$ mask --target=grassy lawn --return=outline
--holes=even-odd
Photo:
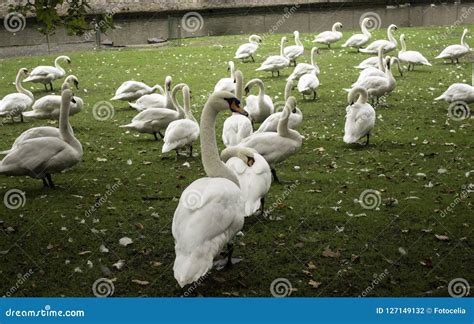
[[[276,278],[286,278],[291,283],[293,296],[448,296],[447,284],[454,278],[465,278],[472,286],[474,279],[472,196],[454,201],[472,181],[473,160],[472,139],[474,134],[471,120],[454,121],[447,116],[448,103],[432,101],[454,82],[471,82],[471,65],[467,56],[458,66],[434,61],[434,57],[447,45],[459,43],[462,28],[448,32],[441,28],[400,28],[406,34],[408,49],[419,50],[433,63],[433,67],[419,67],[401,77],[396,70],[397,88],[387,99],[388,107],[378,107],[376,124],[369,147],[346,146],[342,141],[347,96],[344,91],[357,77],[359,71],[352,67],[369,56],[340,48],[341,41],[331,50],[322,48],[317,60],[321,69],[319,101],[306,101],[294,92],[305,118],[299,132],[305,137],[301,151],[277,168],[280,177],[296,182],[292,187],[274,183],[266,199],[268,208],[274,205],[271,218],[253,217],[246,219],[243,236],[237,239],[234,254],[243,260],[231,270],[213,270],[191,294],[206,296],[271,296],[270,285]],[[193,180],[205,176],[199,156],[175,161],[174,154],[161,155],[161,144],[150,135],[128,132],[118,127],[129,122],[136,113],[124,103],[114,103],[114,117],[104,121],[95,120],[92,112],[94,104],[112,97],[117,87],[124,81],[134,79],[150,84],[163,83],[166,75],[172,75],[175,84],[182,81],[190,85],[193,106],[197,118],[216,81],[228,75],[226,63],[247,36],[230,36],[185,40],[182,47],[111,50],[66,53],[73,60],[67,71],[79,77],[80,89],[75,93],[85,100],[85,109],[70,120],[84,148],[84,159],[76,167],[54,177],[59,190],[44,189],[40,180],[23,177],[0,177],[0,199],[10,189],[25,191],[26,201],[23,207],[12,210],[0,204],[0,296],[10,290],[29,269],[34,273],[19,286],[14,296],[93,296],[92,285],[99,278],[106,277],[114,281],[114,296],[180,296],[184,293],[173,278],[174,244],[171,229],[172,218],[181,193]],[[257,63],[236,63],[247,81],[255,77],[261,78],[274,102],[282,101],[285,80],[292,70],[286,69],[278,79],[255,70],[267,55],[279,53],[280,34],[266,37],[256,56]],[[0,97],[14,91],[12,84],[19,68],[51,64],[55,56],[0,60]],[[12,122],[6,118],[1,128],[0,149],[7,149],[21,132],[31,127],[56,123],[45,121]],[[366,189],[380,192],[380,205],[374,209],[365,209],[356,201]],[[313,35],[304,34],[305,58],[298,60],[309,62]],[[42,85],[29,85],[37,99],[45,94]],[[90,215],[85,213],[102,197],[106,202]],[[121,237],[130,237],[134,243],[126,247],[118,243]],[[385,38],[385,30],[377,30],[372,39]],[[456,205],[445,216],[440,213],[452,203]],[[217,132],[220,136],[223,119],[229,115],[221,115]],[[100,251],[101,244],[108,249],[108,254]],[[119,271],[114,264],[125,263]]]

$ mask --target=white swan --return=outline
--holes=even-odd
[[[348,144],[357,142],[362,137],[366,136],[366,145],[369,144],[370,133],[374,127],[376,116],[374,108],[369,104],[367,103],[368,97],[368,93],[366,89],[359,87],[351,89],[348,95],[348,101],[349,105],[346,109],[346,117],[343,141]],[[356,102],[355,100],[358,95],[359,97]]]
[[[437,59],[450,59],[452,63],[457,62],[455,63],[459,63],[459,58],[463,57],[464,56],[470,52],[470,48],[468,44],[466,43],[465,38],[468,32],[468,29],[464,29],[461,39],[461,44],[451,45],[445,48],[436,58]]]
[[[253,129],[252,124],[250,118],[239,113],[234,113],[224,121],[222,135],[222,140],[225,146],[227,147],[236,145],[241,142],[242,139],[249,136],[253,133]],[[243,82],[243,76],[240,70],[235,72],[236,83],[236,93],[235,95],[238,100],[242,100]]]
[[[340,40],[343,36],[339,29],[342,29],[343,25],[339,22],[336,22],[332,27],[332,31],[325,31],[317,35],[313,41],[314,43],[318,43],[327,45],[329,49],[330,47],[331,49],[331,44],[336,42]]]
[[[293,130],[288,127],[288,121],[291,114],[296,105],[296,99],[293,97],[289,97],[287,101],[279,122],[277,132],[271,132],[255,133],[243,140],[238,146],[243,147],[247,147],[255,149],[257,152],[263,156],[270,166],[275,181],[279,182],[275,169],[275,165],[285,160],[292,155],[298,152],[302,144],[302,136],[297,131]]]
[[[162,149],[162,153],[166,153],[172,150],[176,150],[177,156],[178,158],[178,151],[180,148],[189,147],[189,157],[192,157],[193,143],[198,138],[200,132],[199,125],[193,115],[191,110],[190,101],[190,91],[188,86],[184,86],[182,90],[183,94],[183,101],[185,118],[177,120],[171,122],[166,129],[163,140],[164,143]],[[177,101],[174,105],[180,105]]]
[[[255,70],[258,71],[271,71],[272,73],[272,78],[274,74],[274,72],[277,72],[277,76],[281,75],[280,74],[280,70],[285,68],[289,66],[290,64],[290,60],[285,56],[283,47],[285,42],[287,42],[287,38],[286,37],[282,37],[280,44],[280,55],[276,55],[270,56],[262,63],[260,67]]]
[[[396,86],[396,81],[391,71],[391,67],[396,58],[387,57],[386,61],[386,68],[384,76],[370,76],[356,83],[353,87],[361,87],[367,89],[369,97],[375,98],[377,105],[380,99],[379,98],[383,96],[388,94],[394,90]],[[347,88],[346,91],[350,92],[352,90]]]
[[[296,67],[296,59],[304,54],[304,47],[301,41],[300,40],[300,36],[299,31],[294,31],[294,36],[296,45],[293,45],[285,47],[283,52],[285,57],[287,57]]]
[[[294,69],[292,73],[287,79],[287,81],[291,80],[291,81],[299,79],[299,78],[305,74],[311,73],[312,71],[316,71],[316,75],[320,74],[320,70],[316,62],[315,55],[320,53],[317,47],[313,47],[311,50],[311,64],[303,63],[298,63]]]
[[[282,112],[276,112],[272,114],[263,122],[255,133],[270,132],[277,132],[278,124],[281,118]],[[296,130],[302,122],[303,118],[302,112],[299,108],[295,107],[290,115],[288,123],[288,127]],[[293,82],[291,81],[287,81],[284,92],[285,103],[291,95],[291,90],[293,86]]]
[[[260,209],[263,214],[264,208],[264,198],[271,186],[272,177],[270,167],[264,158],[254,150],[250,148],[238,147],[231,147],[224,149],[221,153],[221,160],[233,171],[234,171],[239,181],[240,187],[245,204],[245,216],[250,216],[254,214]]]
[[[299,80],[297,86],[299,92],[303,95],[303,99],[305,99],[305,96],[313,94],[313,99],[314,101],[317,97],[317,90],[320,84],[320,82],[316,75],[316,71],[313,71],[309,73],[302,76]]]
[[[364,18],[361,23],[360,27],[362,32],[362,34],[355,34],[353,35],[348,39],[346,41],[342,46],[343,48],[350,47],[354,48],[358,51],[370,40],[371,36],[372,36],[370,32],[367,28],[368,23],[370,22],[370,18]]]
[[[136,115],[129,124],[119,126],[120,128],[133,129],[141,133],[153,134],[155,139],[158,140],[157,133],[158,133],[162,139],[164,136],[161,132],[161,130],[166,128],[172,121],[180,119],[184,117],[184,112],[180,106],[176,105],[174,110],[166,108],[151,108],[144,110]],[[174,86],[172,93],[173,102],[177,102],[176,97],[178,91],[182,89],[187,84],[181,83]]]
[[[149,108],[165,108],[174,109],[171,97],[171,92],[172,76],[166,76],[165,81],[165,90],[161,86],[157,86],[157,90],[161,93],[153,93],[141,96],[135,103],[129,103],[130,107],[134,108],[139,112]]]
[[[29,71],[25,68],[21,68],[18,72],[16,77],[15,84],[17,92],[6,95],[0,102],[0,117],[10,116],[13,122],[15,116],[20,116],[22,123],[23,121],[23,117],[22,112],[28,109],[33,104],[34,98],[33,94],[22,86],[21,81],[22,77],[27,76]]]
[[[60,118],[61,106],[61,95],[47,95],[35,101],[32,107],[32,110],[30,111],[23,112],[22,115],[27,118],[38,119],[48,119],[57,120]],[[70,105],[69,112],[69,116],[75,115],[83,109],[84,103],[80,97],[74,96],[73,100]],[[62,90],[71,89],[73,84],[78,90],[79,84],[78,79],[73,75],[69,75],[64,81],[62,86]]]
[[[274,112],[274,106],[271,97],[265,94],[265,89],[263,81],[259,79],[252,79],[245,85],[246,105],[245,109],[248,113],[252,122],[256,123],[260,123],[264,121],[268,116]],[[248,95],[249,91],[255,85],[259,88],[259,92],[257,96],[253,95]]]
[[[70,168],[82,160],[83,150],[81,144],[74,136],[69,125],[69,109],[70,103],[73,98],[72,90],[66,89],[62,91],[61,115],[59,125],[60,137],[43,137],[30,139],[23,142],[8,153],[0,163],[0,174],[11,176],[29,176],[33,178],[41,178],[44,185],[54,188],[54,184],[50,175]]]
[[[257,35],[251,35],[249,38],[249,43],[246,43],[239,46],[239,47],[235,53],[235,59],[240,59],[244,62],[246,58],[251,58],[253,63],[254,62],[255,62],[253,55],[257,50],[259,46],[259,45],[262,41],[261,37]]]
[[[214,92],[223,91],[228,91],[232,93],[235,93],[235,88],[236,86],[234,80],[235,82],[235,65],[233,61],[229,61],[228,64],[228,70],[230,73],[230,77],[220,79],[216,84],[214,88]]]
[[[439,101],[437,100],[443,100],[449,103],[455,102],[456,101],[460,101],[464,102],[468,104],[474,102],[474,87],[470,85],[462,83],[455,83],[448,87],[448,89],[441,95],[433,100]]]
[[[352,88],[353,87],[364,79],[370,76],[379,76],[384,77],[385,75],[386,63],[383,56],[383,49],[384,48],[380,47],[378,52],[378,56],[377,57],[378,63],[377,67],[371,66],[366,68],[361,71],[358,78],[356,82],[352,84]]]
[[[24,82],[42,83],[47,91],[47,84],[51,85],[50,86],[50,90],[53,91],[53,81],[64,77],[66,74],[65,70],[60,66],[60,62],[65,61],[70,64],[72,62],[68,56],[60,56],[55,59],[54,64],[56,66],[39,66],[33,69],[28,78],[25,79]]]
[[[397,41],[393,35],[393,31],[399,30],[397,26],[393,24],[391,24],[387,29],[387,34],[388,40],[377,40],[368,45],[366,48],[358,50],[363,53],[377,54],[380,47],[384,48],[384,53],[387,53],[395,49],[396,49],[397,45],[398,45]]]
[[[222,91],[211,95],[205,105],[201,117],[201,153],[202,163],[207,176],[194,181],[183,191],[173,217],[172,232],[175,242],[175,250],[176,256],[173,269],[175,278],[181,287],[196,281],[207,273],[212,267],[214,258],[227,243],[228,250],[228,266],[232,265],[232,239],[243,228],[245,213],[245,205],[237,176],[220,159],[215,136],[215,121],[219,112],[229,109],[233,112],[246,113],[239,105],[239,101],[229,92]]]
[[[414,70],[416,64],[417,65],[423,65],[432,66],[429,62],[420,52],[416,51],[407,51],[406,48],[405,38],[405,34],[400,35],[400,41],[402,49],[399,51],[398,56],[399,60],[403,63],[408,64],[408,71],[410,71],[410,69]]]
[[[116,91],[114,96],[109,100],[133,101],[138,99],[144,95],[151,94],[162,87],[158,84],[152,87],[149,86],[142,82],[136,81],[124,81]]]

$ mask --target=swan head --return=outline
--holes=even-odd
[[[293,34],[296,38],[297,37],[299,36],[299,31],[294,31]]]
[[[79,82],[76,76],[72,75],[69,75],[65,80],[62,86],[62,88],[63,90],[67,88],[70,89],[70,87],[74,86],[78,91],[79,87]]]
[[[367,97],[368,95],[367,89],[366,89],[362,87],[355,87],[351,89],[348,95],[348,100],[349,106],[352,106],[356,102],[357,96],[362,96]]]
[[[342,23],[338,22],[337,22],[333,25],[334,29],[342,29],[343,27]]]
[[[398,28],[395,24],[391,24],[388,28],[389,30],[393,30],[394,31],[398,30]]]
[[[171,91],[171,89],[172,77],[170,76],[166,76],[165,81],[165,85],[166,91]]]
[[[76,103],[76,100],[75,102],[73,91],[67,88],[62,90],[61,97],[63,102],[69,102]]]
[[[319,55],[320,53],[319,48],[315,47],[314,46],[311,50],[311,55],[313,55],[315,53]]]
[[[235,66],[233,61],[229,61],[228,64],[228,66],[227,71],[229,72],[233,70],[234,70],[234,66]]]
[[[66,56],[62,55],[64,56],[60,56],[56,58],[56,61],[65,61],[69,64],[71,64],[71,59],[67,56]]]
[[[361,25],[366,26],[368,26],[368,22],[369,23],[371,19],[369,18],[364,18],[362,21]]]
[[[17,72],[20,74],[22,74],[26,76],[28,75],[28,69],[26,68],[19,68],[21,69]]]
[[[233,94],[227,91],[220,91],[215,93],[214,93],[209,97],[208,101],[211,105],[212,109],[217,112],[224,111],[228,109],[233,113],[238,113],[248,117],[248,113],[240,105],[240,100],[236,98]]]
[[[250,167],[255,163],[255,158],[254,154],[258,152],[255,149],[246,147],[235,146],[233,147],[229,147],[223,150],[220,155],[221,159],[225,164],[230,158],[235,157],[240,159]]]
[[[288,114],[292,112],[292,113],[296,113],[296,99],[294,96],[290,96],[286,101],[284,111],[288,111]]]
[[[403,42],[405,41],[405,34],[401,34],[400,37],[400,41]]]

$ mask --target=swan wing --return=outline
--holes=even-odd
[[[248,43],[240,45],[235,54],[235,57],[233,58],[237,58],[241,59],[242,58],[246,58],[255,53],[258,47],[257,45],[251,43]]]

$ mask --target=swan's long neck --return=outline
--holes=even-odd
[[[371,34],[367,28],[366,24],[364,21],[361,25],[361,29],[362,33],[368,37],[369,38],[371,38]]]
[[[403,36],[402,38],[401,36],[400,41],[402,49],[401,52],[407,51],[406,50],[406,44]]]
[[[190,94],[189,89],[188,87],[184,87],[183,90],[183,97],[184,113],[186,118],[195,122],[197,122],[193,115],[191,108],[190,101]]]
[[[280,50],[280,56],[286,57],[284,54],[284,42],[285,42],[284,38],[281,39]]]
[[[367,103],[368,99],[368,92],[362,88],[354,88],[350,94],[350,100],[348,101],[352,102],[355,97],[359,96],[357,102],[363,104]]]
[[[231,79],[235,79],[235,65],[233,61],[229,61],[229,62],[230,76]]]
[[[316,50],[314,47],[311,52],[311,65],[314,66],[315,66],[315,60]]]
[[[469,49],[470,48],[468,44],[466,43],[465,38],[467,34],[467,30],[464,30],[463,34],[461,38],[461,45]]]
[[[240,159],[245,163],[249,162],[248,161],[248,158],[246,154],[250,154],[253,156],[251,149],[243,147],[235,146],[231,147],[228,147],[223,150],[220,155],[221,160],[225,163],[232,157],[236,157]]]
[[[300,37],[299,33],[296,33],[295,36],[295,41],[296,45],[301,46],[303,46],[302,42],[300,41]]]
[[[179,86],[175,86],[172,91],[171,98],[173,105],[178,114],[179,114],[179,118],[182,118],[185,113],[183,109],[179,103],[177,99],[177,92],[183,88]],[[183,93],[184,95],[184,90]]]
[[[235,95],[237,99],[242,100],[243,92],[243,76],[241,72],[239,71],[238,70],[235,74],[235,79],[236,83],[235,90]]]
[[[392,68],[392,63],[390,62],[387,67],[385,71],[386,76],[388,79],[390,83],[392,83],[396,82],[392,72],[391,70]]]
[[[385,72],[385,67],[383,55],[383,48],[382,46],[379,50],[378,55],[378,63],[379,69],[383,72]]]
[[[55,60],[55,67],[63,73],[65,74],[65,70],[61,67],[59,63],[62,58],[61,57],[57,57]]]
[[[201,146],[201,156],[204,169],[208,177],[225,178],[233,182],[238,186],[240,186],[236,175],[221,161],[217,146],[215,132],[215,124],[217,113],[218,112],[212,108],[212,101],[208,101],[205,105],[202,113],[200,125],[201,132],[200,136]]]
[[[284,137],[289,137],[289,131],[288,124],[289,116],[291,112],[288,106],[288,101],[287,104],[286,104],[282,114],[278,123],[277,130],[279,136]]]
[[[293,85],[292,81],[288,81],[285,86],[284,95],[285,102],[287,101],[291,94],[291,92]]]
[[[258,40],[256,39],[256,35],[251,35],[249,38],[249,42],[253,44],[258,46]]]
[[[337,32],[337,24],[334,24],[332,27],[332,32]]]
[[[159,94],[166,95],[166,92],[161,85],[158,84],[152,87],[152,93],[156,92],[157,90],[161,93]]]
[[[28,90],[23,87],[21,82],[23,73],[22,71],[19,71],[16,77],[15,83],[16,89],[18,92],[26,95],[33,100],[34,100],[34,95]]]
[[[391,27],[389,27],[387,31],[387,36],[390,42],[396,45],[398,44],[396,39],[395,39],[393,35],[393,31]]]
[[[67,143],[73,147],[82,155],[82,147],[79,141],[75,137],[73,133],[72,128],[69,122],[69,114],[71,102],[70,98],[66,96],[62,96],[61,99],[60,115],[59,122],[59,129],[61,138]]]

